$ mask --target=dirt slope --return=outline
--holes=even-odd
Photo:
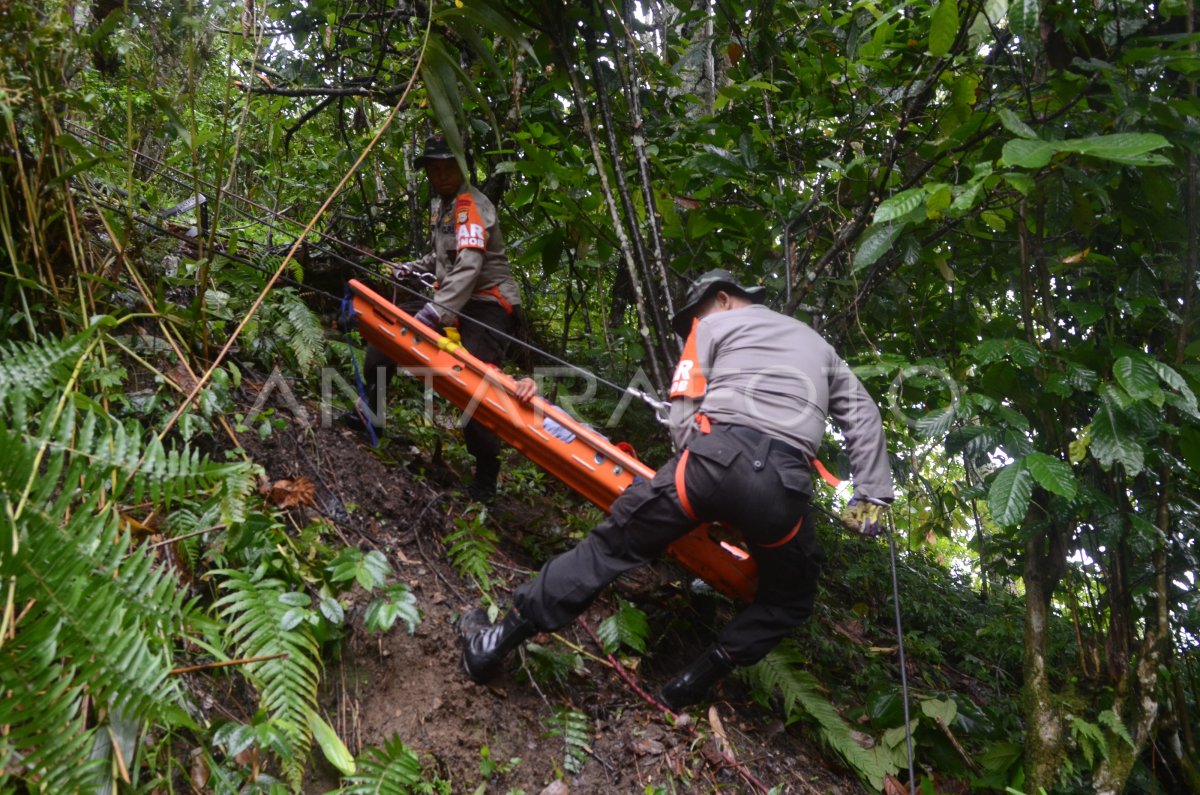
[[[457,619],[462,612],[479,604],[479,592],[448,565],[441,538],[454,527],[454,519],[478,511],[458,492],[459,475],[443,465],[431,464],[422,452],[390,437],[381,456],[341,427],[303,426],[281,405],[277,414],[289,423],[262,441],[248,434],[242,443],[271,479],[307,477],[317,485],[316,505],[298,510],[326,515],[349,543],[385,553],[399,578],[413,588],[424,618],[413,636],[399,623],[385,636],[372,636],[360,627],[362,602],[346,609],[350,628],[341,658],[327,661],[322,705],[353,753],[397,736],[420,755],[429,773],[449,782],[451,792],[599,793],[714,792],[865,793],[855,776],[822,755],[802,726],[785,727],[777,715],[752,703],[744,687],[733,679],[722,686],[712,707],[693,708],[684,725],[675,725],[602,659],[605,655],[578,623],[557,637],[541,636],[534,640],[559,651],[582,649],[587,666],[561,684],[532,681],[516,658],[492,687],[472,684],[461,670]],[[722,624],[731,606],[689,593],[685,571],[662,562],[611,589],[647,612],[653,632],[646,657],[625,661],[629,677],[651,693],[712,640],[712,623]],[[500,538],[496,596],[503,598],[539,565],[524,549],[546,547],[582,503],[561,493],[518,500],[502,474],[500,498],[486,520]],[[577,773],[564,767],[564,740],[548,734],[547,721],[559,707],[587,715],[590,738]],[[337,773],[318,758],[305,792],[322,793],[336,789]],[[615,594],[609,592],[584,618],[593,629],[613,610]]]

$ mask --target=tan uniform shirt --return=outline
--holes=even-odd
[[[430,253],[413,263],[417,269],[435,274],[438,281],[434,299],[439,305],[442,322],[450,323],[457,312],[472,298],[500,303],[508,308],[520,305],[519,289],[512,276],[495,206],[482,192],[464,183],[455,196],[448,199],[436,198],[433,205]]]

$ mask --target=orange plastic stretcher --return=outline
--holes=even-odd
[[[514,397],[515,382],[509,375],[481,362],[454,341],[425,326],[356,279],[349,284],[360,334],[414,376],[422,378],[437,392],[489,428],[553,476],[604,511],[609,511],[614,500],[638,478],[652,479],[656,472],[540,396],[525,404]],[[715,536],[715,529],[704,524],[672,544],[667,550],[676,560],[715,589],[731,597],[752,600],[756,590],[756,567],[745,551]],[[570,442],[546,432],[543,422],[548,417],[570,432]]]

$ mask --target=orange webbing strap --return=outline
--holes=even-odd
[[[685,449],[679,459],[675,472],[674,479],[680,505],[686,515],[693,520],[697,519],[696,514],[690,503],[686,492],[685,475],[686,462],[690,451]]]
[[[800,529],[803,523],[803,517],[795,524],[795,525],[788,534],[778,541],[767,544],[757,544],[760,548],[767,549],[774,549],[785,545],[793,539]]]
[[[486,289],[479,290],[474,293],[475,296],[484,295],[490,296],[496,298],[500,304],[508,314],[512,314],[513,310],[513,306],[501,293],[497,285]]]
[[[711,420],[707,415],[699,411],[696,415],[696,422],[698,430],[703,434],[707,434],[711,433]]]
[[[819,459],[814,457],[811,460],[813,466],[817,471],[820,476],[826,483],[835,488],[841,485],[842,481],[832,474]]]

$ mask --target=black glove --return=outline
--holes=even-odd
[[[437,308],[431,303],[427,303],[415,314],[414,319],[435,330],[440,330],[441,323],[440,320],[440,314]]]

